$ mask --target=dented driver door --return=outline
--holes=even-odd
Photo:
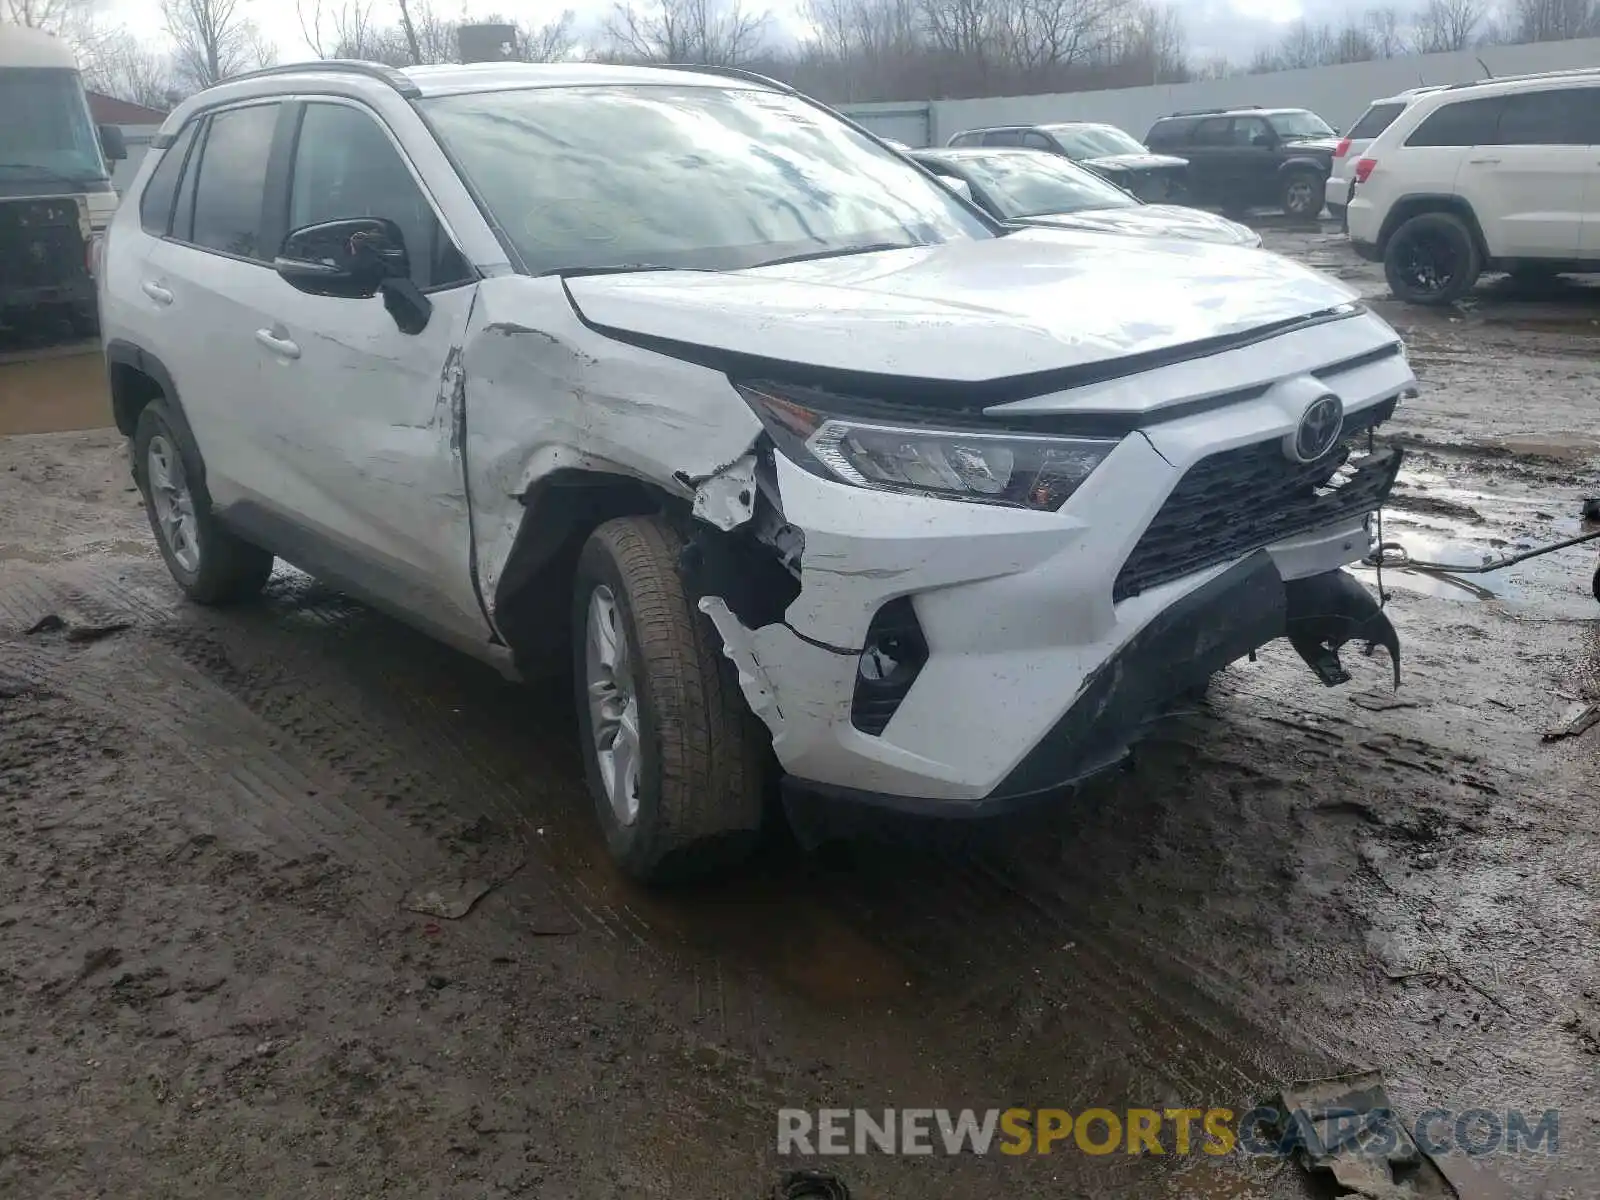
[[[271,433],[261,451],[272,458],[271,534],[261,539],[291,561],[450,640],[483,645],[490,633],[473,585],[470,532],[462,459],[461,346],[476,294],[475,273],[455,247],[392,139],[374,115],[353,104],[308,102],[295,152],[287,226],[293,229],[346,218],[385,217],[399,224],[410,257],[411,275],[432,309],[421,332],[405,333],[380,298],[352,299],[305,294],[276,276],[256,349],[264,356],[270,417],[260,423]]]

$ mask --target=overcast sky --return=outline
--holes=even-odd
[[[1304,14],[1316,20],[1342,21],[1346,14],[1363,11],[1369,0],[1174,0],[1186,18],[1191,53],[1200,58],[1223,52],[1236,61],[1246,61],[1256,48],[1274,41],[1283,28]],[[583,24],[594,21],[611,10],[611,0],[476,0],[465,5],[469,13],[498,11],[534,25],[556,18],[564,8],[572,7]],[[298,25],[295,0],[247,0],[255,21],[278,46],[283,62],[309,56]],[[101,0],[106,14],[156,41],[160,33],[160,0]],[[768,0],[768,6],[779,26],[797,30],[803,27],[796,13],[797,0]],[[434,0],[439,12],[459,12],[459,0]],[[379,11],[398,8],[393,0],[376,0]],[[760,0],[746,0],[747,7],[760,7]],[[325,7],[334,8],[338,0],[326,0]]]

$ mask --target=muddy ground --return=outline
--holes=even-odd
[[[1129,774],[1021,821],[965,834],[904,829],[811,857],[777,846],[740,879],[685,894],[645,893],[615,876],[592,832],[566,698],[522,689],[285,569],[259,606],[213,613],[183,603],[155,554],[118,438],[106,430],[0,439],[0,1196],[767,1197],[783,1167],[773,1148],[779,1107],[1247,1107],[1289,1081],[1379,1067],[1400,1109],[1560,1109],[1559,1154],[1486,1158],[1470,1186],[1497,1178],[1512,1196],[1589,1197],[1600,1191],[1599,731],[1547,744],[1540,739],[1576,703],[1600,700],[1600,607],[1588,593],[1597,552],[1578,548],[1463,585],[1416,573],[1384,572],[1406,653],[1402,707],[1388,707],[1384,661],[1354,656],[1355,683],[1324,691],[1284,647],[1227,670],[1206,702],[1160,726]],[[1413,451],[1385,536],[1453,563],[1576,532],[1580,498],[1600,494],[1600,289],[1567,286],[1522,294],[1489,280],[1464,308],[1442,315],[1397,307],[1334,233],[1271,229],[1269,244],[1356,282],[1406,335],[1425,390],[1389,426]],[[827,1163],[866,1197],[1296,1197],[1313,1194],[1292,1164],[1058,1151],[1050,1157],[853,1158]],[[104,397],[60,394],[60,365],[0,369],[0,422],[33,431],[40,413],[91,411]],[[403,901],[429,882],[460,877],[494,885],[464,919],[419,915]]]

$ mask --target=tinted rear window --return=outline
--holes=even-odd
[[[1503,97],[1485,97],[1445,105],[1426,117],[1407,140],[1406,145],[1412,147],[1462,147],[1494,144],[1499,117],[1503,104]]]
[[[1402,102],[1373,104],[1350,129],[1347,136],[1355,140],[1373,140],[1386,130],[1406,107]]]
[[[1600,87],[1574,87],[1527,92],[1505,96],[1495,141],[1502,145],[1591,145],[1600,142]]]
[[[982,133],[975,131],[968,131],[956,135],[949,142],[949,146],[975,146],[981,143]]]

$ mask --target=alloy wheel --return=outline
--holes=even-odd
[[[184,571],[193,574],[200,570],[201,554],[194,505],[182,459],[165,436],[157,435],[149,441],[146,464],[150,497],[162,538],[173,558]]]
[[[619,825],[630,826],[639,818],[640,762],[642,751],[638,697],[621,611],[612,590],[602,584],[595,585],[589,600],[585,643],[586,685],[596,759],[602,784]]]

